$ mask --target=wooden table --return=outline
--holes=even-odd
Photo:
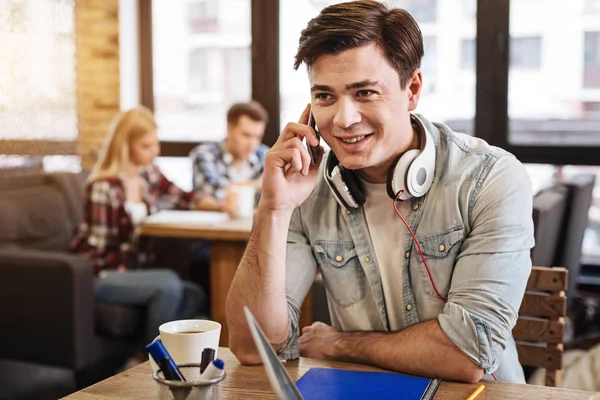
[[[140,227],[140,235],[152,236],[188,238],[209,240],[211,249],[210,270],[210,318],[218,322],[222,325],[220,344],[228,347],[228,330],[225,317],[225,307],[226,297],[238,266],[243,256],[252,226],[252,218],[227,220],[213,223],[182,222],[181,217],[182,213],[199,214],[199,212],[183,211],[178,213],[172,213],[174,222],[169,222],[163,218],[160,222],[155,223],[146,221]],[[301,318],[300,327],[312,323],[312,306],[309,295],[303,305],[301,312]]]
[[[90,387],[84,389],[67,397],[70,400],[100,400],[131,399],[147,400],[158,399],[159,388],[157,383],[152,379],[150,364],[146,362]],[[270,385],[263,366],[242,366],[227,348],[220,348],[218,357],[224,360],[227,376],[222,385],[222,400],[271,399],[277,398]],[[513,384],[498,382],[485,382],[486,388],[477,400],[494,399],[505,400],[532,399],[559,400],[588,400],[593,393],[589,392],[529,385]],[[380,369],[372,367],[302,358],[284,364],[292,379],[296,382],[310,367],[322,367],[370,371],[376,371]],[[466,399],[479,384],[465,384],[450,382],[443,382],[435,395],[435,400],[447,400]]]

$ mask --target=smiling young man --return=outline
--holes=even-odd
[[[243,305],[249,306],[275,348],[287,359],[303,356],[367,363],[406,373],[474,383],[494,370],[500,381],[524,382],[512,333],[531,267],[529,252],[533,245],[532,194],[529,178],[522,165],[511,154],[413,113],[418,104],[423,78],[419,68],[423,52],[422,34],[413,18],[403,9],[390,9],[376,1],[358,1],[329,6],[309,22],[300,39],[295,65],[307,64],[313,99],[297,123],[289,123],[267,156],[260,200],[250,240],[227,299],[227,319],[230,331],[229,346],[243,363],[251,364],[260,362],[243,314]],[[318,322],[298,333],[299,308],[319,270],[324,278],[333,327]],[[332,148],[313,165],[302,138],[317,146],[315,131],[306,125],[311,109],[323,140]],[[397,216],[393,206],[398,195],[397,208],[417,237],[426,265],[405,224]]]

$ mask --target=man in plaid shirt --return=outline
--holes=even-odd
[[[268,115],[266,111],[258,102],[253,101],[248,103],[237,103],[231,106],[227,114],[227,136],[224,141],[201,144],[191,151],[190,156],[193,162],[193,181],[194,191],[204,193],[199,205],[200,209],[212,211],[223,211],[231,213],[235,212],[227,200],[228,191],[231,184],[249,184],[260,190],[261,176],[263,171],[265,154],[269,148],[261,143],[268,120]]]

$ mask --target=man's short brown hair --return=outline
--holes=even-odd
[[[294,69],[297,69],[304,62],[309,69],[318,57],[325,54],[337,54],[346,50],[374,43],[378,46],[392,67],[398,72],[402,89],[406,86],[415,70],[420,67],[420,63],[424,54],[422,33],[416,22],[408,12],[402,9],[396,8],[389,9],[385,4],[372,0],[348,2],[334,5],[324,8],[318,16],[312,19],[301,33],[298,51],[295,57]]]
[[[236,103],[232,105],[229,109],[227,113],[227,120],[228,124],[235,126],[238,122],[241,117],[245,115],[254,121],[260,121],[268,123],[268,113],[264,107],[260,103],[256,101],[252,101],[250,102],[246,102]]]

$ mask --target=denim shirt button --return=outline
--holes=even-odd
[[[408,259],[410,256],[410,251],[406,251],[405,255],[406,256],[404,257]]]
[[[412,304],[407,304],[406,307],[407,310],[410,311],[411,311],[413,307]]]
[[[343,259],[344,258],[340,255],[338,255],[335,257],[336,261],[341,262]]]
[[[369,256],[367,256],[364,258],[364,262],[367,263],[367,264],[371,262],[371,260]]]
[[[445,248],[445,247],[443,244],[439,246],[439,250],[440,252],[444,252]]]
[[[419,204],[417,203],[413,205],[413,210],[416,211],[418,210],[419,206]]]
[[[348,215],[349,215],[353,212],[352,211],[348,209],[344,212]]]

